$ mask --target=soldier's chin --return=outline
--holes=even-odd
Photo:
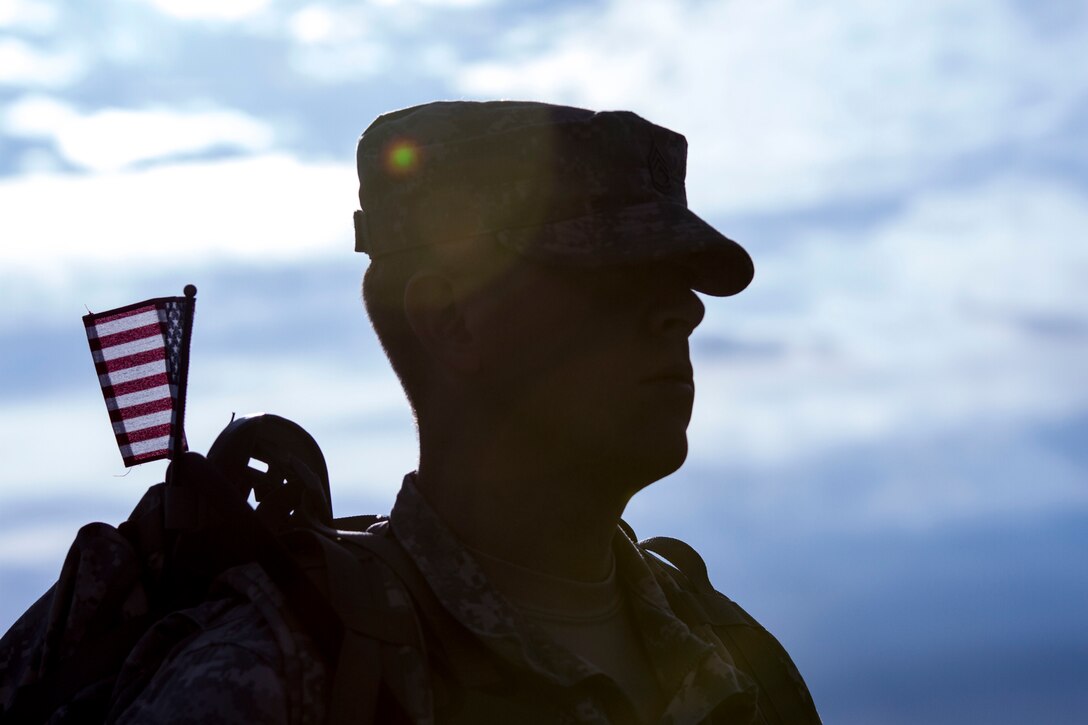
[[[641,450],[636,458],[632,462],[630,473],[631,488],[633,493],[671,475],[681,468],[687,457],[688,451],[687,436],[683,435],[679,440],[668,442],[658,440],[656,445],[652,444]]]

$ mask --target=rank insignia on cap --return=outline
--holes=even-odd
[[[671,178],[668,165],[663,155],[656,145],[652,143],[648,160],[651,182],[655,189],[663,193],[669,193],[671,186]]]

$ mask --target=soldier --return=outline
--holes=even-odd
[[[344,691],[356,702],[346,712],[382,723],[819,723],[808,692],[784,649],[740,609],[710,587],[698,556],[677,541],[667,551],[677,570],[646,552],[620,518],[632,495],[683,465],[694,392],[688,339],[705,312],[696,291],[717,297],[740,293],[754,276],[749,254],[687,209],[685,189],[686,139],[629,112],[601,112],[530,102],[437,102],[384,114],[365,131],[357,149],[361,207],[355,215],[356,248],[372,259],[362,286],[366,309],[417,418],[420,450],[418,470],[406,476],[389,518],[369,530],[386,548],[368,585],[375,602],[361,615],[362,649],[374,648],[373,667],[336,668],[319,655],[304,625],[260,567],[248,564],[226,572],[221,588],[235,593],[198,606],[152,629],[129,657],[115,692],[139,691],[116,703],[111,718],[119,722],[248,722],[311,723],[344,719]],[[329,568],[329,589],[354,582],[350,569]]]
[[[678,620],[678,585],[617,526],[627,502],[641,489],[678,469],[685,459],[694,392],[688,340],[705,312],[694,290],[721,297],[742,291],[754,274],[749,254],[687,209],[685,189],[686,140],[629,112],[603,112],[523,102],[430,103],[383,115],[363,134],[358,151],[361,211],[356,213],[357,249],[372,257],[362,288],[368,313],[417,417],[420,448],[419,471],[406,478],[392,513],[391,530],[444,606],[521,684],[495,695],[436,700],[436,717],[468,722],[760,722],[759,690],[710,631]]]

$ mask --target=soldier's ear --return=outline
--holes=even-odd
[[[454,285],[443,273],[433,270],[421,270],[411,277],[404,290],[404,308],[408,324],[424,349],[437,361],[446,367],[461,373],[472,373],[480,368],[479,354],[465,319],[463,307],[459,304]]]

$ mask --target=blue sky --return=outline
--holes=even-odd
[[[295,419],[314,433],[329,459],[338,514],[385,509],[415,456],[411,417],[364,318],[357,291],[366,258],[352,253],[350,213],[356,207],[353,152],[358,133],[380,112],[440,98],[522,98],[635,111],[688,136],[690,206],[752,251],[757,281],[738,298],[712,301],[693,342],[698,392],[687,467],[634,499],[627,516],[641,534],[677,534],[699,545],[719,586],[779,634],[805,672],[828,723],[1076,722],[1088,704],[1082,683],[1088,678],[1088,445],[1088,144],[1088,7],[1077,1],[770,2],[413,0],[309,4],[264,0],[106,0],[89,5],[0,0],[0,451],[0,626],[7,626],[55,576],[76,528],[91,518],[118,522],[165,467],[150,463],[123,476],[82,333],[81,314],[199,286],[188,413],[189,441],[203,451],[233,413],[266,410]]]

